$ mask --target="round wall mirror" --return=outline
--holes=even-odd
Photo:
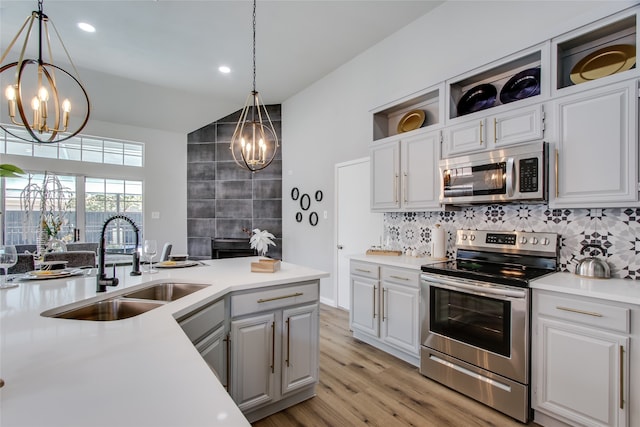
[[[309,195],[305,193],[305,194],[302,195],[300,199],[300,205],[302,210],[308,210],[310,206],[311,200]]]

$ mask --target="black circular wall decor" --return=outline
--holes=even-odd
[[[305,211],[309,209],[310,207],[311,200],[309,195],[305,193],[305,194],[302,195],[300,199],[300,205],[301,209]]]
[[[311,225],[312,226],[316,226],[318,222],[318,214],[315,212],[311,212],[309,216],[309,221]]]
[[[298,200],[299,196],[299,190],[297,187],[293,187],[291,191],[291,197],[293,201]]]
[[[315,194],[315,200],[319,202],[322,201],[323,195],[322,191],[321,190],[317,190]]]
[[[303,216],[301,212],[297,212],[296,215],[296,220],[298,223],[302,222]]]

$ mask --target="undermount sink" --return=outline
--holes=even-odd
[[[93,302],[74,309],[51,315],[49,317],[80,320],[101,321],[111,321],[124,319],[136,316],[149,311],[164,304],[150,301],[140,301],[128,300],[121,298],[114,298],[105,300]]]
[[[161,283],[140,290],[124,294],[124,298],[130,298],[150,300],[170,302],[188,295],[204,288],[208,286],[206,285],[175,283]]]
[[[80,320],[101,321],[112,321],[130,318],[144,313],[207,287],[207,285],[176,283],[166,282],[168,283],[160,283],[127,293],[102,300],[93,302],[71,309],[66,309],[62,307],[44,312],[40,315],[48,317]]]

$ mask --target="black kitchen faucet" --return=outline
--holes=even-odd
[[[130,275],[134,276],[141,275],[140,268],[140,257],[138,252],[139,240],[139,229],[133,220],[126,216],[122,215],[116,215],[107,219],[103,225],[100,237],[99,258],[99,269],[96,281],[96,292],[105,292],[107,286],[117,286],[119,282],[118,278],[115,275],[115,263],[113,277],[109,278],[106,277],[105,268],[105,261],[106,249],[105,234],[107,225],[113,220],[120,219],[129,223],[136,232],[135,248],[133,254],[133,266]]]

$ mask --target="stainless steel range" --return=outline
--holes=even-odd
[[[558,256],[558,236],[552,233],[508,232],[458,230],[456,238],[456,259],[448,262],[422,266],[421,285],[421,360],[420,373],[523,422],[530,420],[530,312],[531,302],[529,284],[531,280],[556,271]]]

